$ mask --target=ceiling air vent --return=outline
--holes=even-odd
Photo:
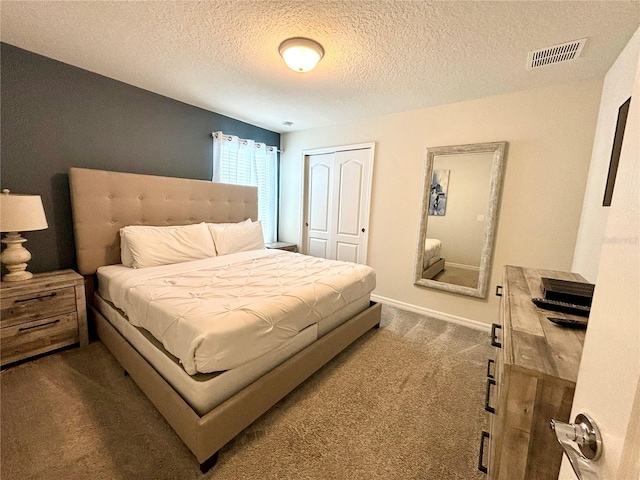
[[[527,59],[527,69],[533,69],[558,63],[574,60],[579,57],[585,44],[587,39],[583,38],[578,40],[552,46],[529,52]]]

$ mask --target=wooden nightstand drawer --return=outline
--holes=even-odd
[[[277,249],[294,252],[295,254],[297,251],[297,245],[292,243],[284,242],[272,242],[274,243],[269,243],[265,244],[265,247],[269,249]]]
[[[78,321],[76,313],[72,313],[31,321],[0,329],[0,348],[2,352],[2,365],[20,360],[79,342],[79,334]]]
[[[4,328],[10,326],[38,319],[76,311],[76,300],[75,289],[71,287],[61,289],[38,292],[5,298],[1,299],[0,325]]]
[[[2,366],[76,343],[82,346],[89,344],[83,277],[72,270],[61,270],[57,271],[34,274],[32,278],[24,281],[0,282],[0,354]]]

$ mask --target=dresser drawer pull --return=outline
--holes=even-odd
[[[481,435],[480,444],[480,448],[478,466],[478,470],[483,473],[486,474],[488,473],[488,469],[487,467],[483,465],[484,451],[485,444],[485,440],[490,438],[490,434],[486,431],[482,431]]]
[[[47,326],[55,324],[60,322],[60,318],[52,321],[37,325],[26,327],[22,327],[17,330],[20,332],[26,331],[30,330]]]
[[[502,329],[502,326],[498,324],[494,323],[493,322],[491,329],[491,345],[498,348],[502,348],[502,344],[501,343],[497,341],[496,332],[497,329]]]
[[[491,386],[495,386],[496,385],[496,381],[492,378],[488,378],[487,381],[486,389],[485,406],[485,411],[486,411],[492,414],[495,414],[495,408],[494,408],[489,405],[491,392]]]
[[[52,293],[45,295],[34,297],[23,299],[19,299],[14,301],[14,303],[28,302],[31,301],[54,297],[57,295],[57,292],[52,292]]]
[[[501,297],[502,297],[502,294],[503,286],[499,285],[496,286],[495,294],[496,296]]]
[[[493,359],[488,359],[487,366],[487,374],[486,376],[491,379],[493,379],[495,378],[494,374],[491,373],[491,365],[496,363],[495,362]]]

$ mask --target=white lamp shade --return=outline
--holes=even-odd
[[[288,39],[280,44],[279,51],[285,62],[291,69],[300,72],[306,72],[313,69],[324,55],[324,50],[321,45],[310,39],[298,37]]]
[[[8,191],[4,191],[0,196],[0,232],[19,232],[41,230],[48,228],[47,222],[41,198],[39,195],[27,195],[4,193]]]

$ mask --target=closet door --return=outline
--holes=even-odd
[[[346,149],[333,152],[305,155],[305,212],[302,245],[304,254],[330,259],[335,259],[365,264],[366,260],[366,252],[371,184],[372,148]]]
[[[368,182],[370,163],[370,149],[335,152],[333,173],[332,218],[334,223],[333,234],[331,238],[331,250],[333,254],[331,258],[358,263],[366,263],[365,251],[367,229],[369,192],[370,187]]]
[[[333,228],[331,215],[332,203],[332,190],[334,163],[335,154],[308,155],[306,167],[306,180],[307,210],[305,224],[306,238],[303,243],[303,252],[309,255],[324,258],[332,258],[331,247],[331,232]]]

